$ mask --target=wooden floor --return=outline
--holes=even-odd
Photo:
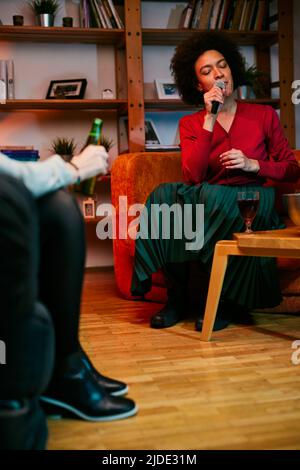
[[[233,326],[214,334],[212,343],[199,342],[199,333],[194,331],[194,320],[190,318],[172,328],[155,331],[148,326],[149,317],[159,308],[158,304],[127,301],[120,298],[116,291],[112,272],[98,272],[86,274],[81,325],[81,341],[99,371],[125,381],[130,385],[129,396],[135,400],[139,407],[138,415],[129,419],[107,423],[89,423],[76,420],[49,421],[50,435],[48,449],[92,449],[105,450],[146,449],[300,449],[300,357],[292,347],[292,342],[300,338],[300,316],[255,314],[256,326]],[[291,359],[293,351],[299,364],[294,366]]]

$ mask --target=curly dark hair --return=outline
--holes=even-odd
[[[203,104],[203,93],[197,89],[198,82],[195,74],[194,65],[200,55],[209,50],[216,50],[222,54],[230,67],[233,79],[234,89],[243,84],[245,80],[245,69],[244,60],[236,44],[223,33],[213,31],[205,33],[197,33],[192,36],[179,45],[177,47],[171,62],[170,68],[179,92],[182,98],[186,103],[196,105]]]

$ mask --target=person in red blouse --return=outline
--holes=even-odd
[[[186,297],[189,261],[197,261],[202,270],[210,271],[215,243],[219,240],[232,238],[232,233],[244,230],[243,221],[239,213],[237,203],[237,191],[249,190],[258,191],[260,198],[259,209],[253,224],[255,230],[277,229],[283,225],[274,209],[274,189],[263,186],[267,178],[278,181],[296,181],[300,176],[300,170],[282,130],[276,111],[269,106],[237,102],[234,91],[244,82],[244,61],[236,45],[223,34],[215,32],[196,34],[177,47],[171,63],[171,69],[181,97],[186,103],[203,106],[201,110],[182,118],[179,125],[181,145],[182,169],[185,183],[171,183],[160,185],[149,197],[146,204],[148,210],[153,203],[182,204],[204,204],[204,245],[200,250],[187,251],[184,237],[180,240],[164,240],[136,239],[135,264],[132,282],[132,294],[139,295],[145,293],[151,287],[151,274],[161,267],[166,277],[168,292],[168,301],[165,307],[152,317],[150,323],[153,328],[164,328],[174,325],[184,317],[187,303]],[[280,304],[281,298],[275,262],[272,258],[248,258],[232,257],[226,274],[220,304],[214,329],[221,329],[227,326],[234,312],[241,312],[247,309],[270,307]],[[196,330],[202,330],[202,317],[196,320]]]

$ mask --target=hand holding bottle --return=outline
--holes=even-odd
[[[108,154],[103,146],[95,145],[90,144],[82,150],[82,152],[76,156],[73,157],[69,165],[71,166],[73,171],[77,171],[79,181],[83,181],[99,174],[106,174],[108,169]]]

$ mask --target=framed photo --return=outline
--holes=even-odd
[[[145,144],[148,145],[161,145],[162,141],[152,120],[146,118],[145,121]],[[128,118],[126,117],[121,117],[120,120],[122,124],[125,128],[126,136],[128,139]],[[128,147],[128,143],[127,141],[127,145]],[[122,130],[121,131],[123,134]]]
[[[145,119],[145,144],[148,145],[161,145],[162,141],[152,120],[150,119]]]
[[[71,80],[51,80],[46,97],[46,99],[83,99],[87,84],[87,79],[73,79],[75,80],[69,79]]]
[[[155,83],[158,97],[160,99],[180,99],[179,93],[177,88],[174,82],[171,78],[167,79],[155,79]]]
[[[83,214],[85,219],[91,219],[95,218],[95,200],[91,198],[90,198],[83,200]]]

